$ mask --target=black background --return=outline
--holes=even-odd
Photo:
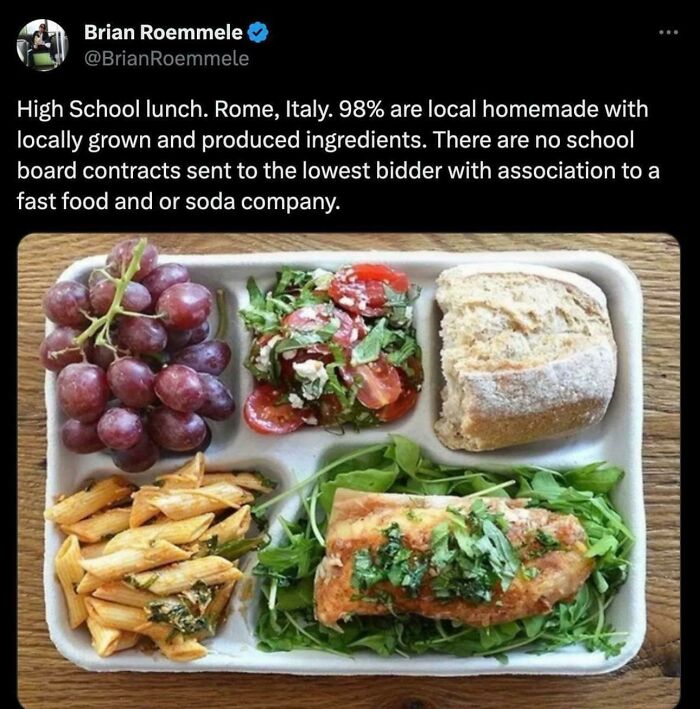
[[[386,103],[434,100],[456,103],[483,97],[495,102],[602,101],[639,97],[651,106],[648,121],[606,126],[615,132],[635,126],[639,146],[630,162],[662,165],[662,179],[657,182],[499,182],[341,183],[323,188],[317,183],[245,184],[248,193],[341,194],[342,209],[327,217],[317,213],[211,212],[17,213],[15,190],[102,193],[104,184],[82,189],[77,183],[17,184],[15,159],[3,163],[14,188],[6,193],[9,211],[18,218],[18,236],[33,230],[178,230],[221,231],[254,230],[663,231],[682,237],[687,228],[683,213],[690,157],[690,40],[688,31],[664,16],[645,23],[581,15],[544,20],[526,13],[512,17],[505,9],[496,16],[479,19],[435,11],[391,13],[371,8],[300,13],[238,10],[180,14],[104,12],[69,13],[52,6],[48,19],[61,23],[70,37],[70,52],[65,65],[47,74],[29,71],[10,55],[6,64],[15,86],[7,117],[28,132],[52,132],[64,127],[85,128],[85,122],[16,122],[16,97],[124,101],[139,97],[163,100],[224,98],[233,101],[269,101],[379,97]],[[159,43],[154,48],[222,50],[232,46],[251,55],[251,66],[244,68],[89,68],[81,60],[85,51],[101,45],[82,40],[82,24],[217,26],[227,23],[245,28],[254,19],[264,20],[272,30],[267,42]],[[371,158],[447,159],[428,150],[400,154],[389,151],[338,153],[326,160],[356,162]],[[325,130],[347,131],[374,128],[397,132],[415,129],[415,123],[364,121],[324,123]],[[315,123],[280,124],[237,121],[228,123],[226,131],[313,128]],[[89,130],[136,132],[144,129],[133,122],[91,121]],[[550,153],[544,162],[561,159],[606,162],[611,153],[568,153]],[[235,153],[221,156],[170,153],[167,157],[188,162],[236,159]],[[149,123],[152,130],[190,130],[194,122]],[[236,186],[211,182],[195,189],[195,194],[236,190]],[[451,124],[454,131],[477,132],[484,124],[473,120]],[[512,155],[518,162],[542,161],[542,153],[534,150]],[[147,42],[102,44],[107,48],[149,48]],[[260,163],[270,153],[240,153],[242,160]],[[111,151],[89,159],[120,163],[119,154]],[[323,160],[322,154],[296,151],[289,158]],[[16,131],[8,130],[2,140],[16,152]],[[139,155],[139,162],[164,160],[162,155]],[[658,35],[664,28],[680,28],[679,35]],[[460,157],[479,160],[479,151],[465,151]],[[534,129],[510,121],[507,130]],[[6,42],[7,54],[14,53],[14,35]],[[4,24],[19,28],[28,18]],[[598,119],[596,128],[605,133],[606,122]],[[132,182],[127,191],[138,194],[140,188]],[[172,191],[172,186],[161,182],[154,187]],[[54,150],[45,159],[59,159]]]
[[[691,77],[693,29],[663,12],[646,20],[595,13],[584,4],[566,16],[556,13],[545,18],[523,9],[516,15],[501,4],[490,18],[471,16],[471,4],[461,4],[459,15],[444,11],[434,4],[420,11],[397,5],[394,12],[374,6],[331,4],[324,10],[273,10],[261,5],[250,11],[232,3],[226,12],[204,4],[186,14],[145,10],[139,15],[94,3],[89,11],[69,11],[55,4],[27,6],[26,14],[5,13],[2,25],[3,74],[10,86],[5,89],[2,169],[5,180],[2,245],[11,264],[21,236],[36,231],[385,231],[583,231],[668,232],[682,242],[684,277],[692,267],[695,177],[694,98],[697,78]],[[232,101],[331,100],[359,97],[408,102],[432,99],[458,103],[474,97],[507,102],[565,102],[586,98],[592,102],[639,97],[650,105],[650,119],[635,124],[640,143],[632,162],[661,165],[663,178],[658,182],[476,183],[363,184],[315,185],[258,185],[249,192],[339,194],[343,208],[327,217],[319,213],[280,214],[259,212],[208,213],[104,213],[18,212],[15,199],[17,189],[32,189],[16,181],[16,128],[30,129],[15,120],[17,98],[131,100],[136,97],[164,100],[225,98]],[[214,51],[230,46],[251,54],[251,66],[244,69],[97,69],[84,66],[81,54],[97,45],[81,40],[83,24],[195,26],[246,25],[257,19],[267,23],[272,34],[264,44],[220,42],[200,47]],[[19,29],[30,19],[46,16],[62,25],[70,37],[70,53],[64,66],[44,74],[28,71],[17,59],[14,42]],[[335,131],[383,127],[399,133],[403,125],[369,123],[328,127]],[[35,190],[89,192],[74,183],[54,184]],[[8,304],[16,291],[13,272],[3,282]],[[385,153],[346,157],[351,162],[398,156]],[[157,49],[197,49],[195,44],[158,43]],[[32,130],[48,132],[69,125],[32,123]],[[114,131],[118,123],[95,122],[91,130]],[[476,132],[481,125],[471,120],[458,128]],[[401,157],[432,161],[426,151]],[[534,161],[536,154],[518,154],[519,162]],[[236,122],[229,130],[262,127]],[[217,191],[223,185],[207,185],[195,192]],[[679,35],[658,35],[661,29],[679,29]],[[606,161],[599,155],[572,156],[566,157]],[[307,157],[300,151],[291,156],[296,162]],[[182,120],[176,124],[186,130],[194,126]],[[187,153],[186,162],[197,161],[196,153]],[[243,157],[259,163],[263,155]],[[109,153],[109,162],[119,162],[119,156]],[[131,182],[129,192],[138,193],[139,187]],[[136,124],[118,126],[136,132]],[[480,157],[471,151],[464,159]]]

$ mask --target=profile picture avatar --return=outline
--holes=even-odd
[[[30,22],[20,29],[17,39],[17,54],[24,65],[36,71],[50,71],[61,65],[67,56],[69,44],[67,35],[62,27],[54,21],[38,19]]]

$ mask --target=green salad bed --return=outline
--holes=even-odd
[[[312,649],[347,655],[367,649],[385,657],[394,654],[408,656],[432,652],[461,656],[490,656],[507,663],[507,652],[520,648],[538,654],[579,643],[590,651],[603,651],[607,657],[619,654],[626,634],[615,631],[606,618],[606,611],[627,576],[633,537],[609,497],[623,475],[622,469],[601,462],[562,471],[533,467],[514,467],[496,472],[437,464],[424,458],[417,443],[396,434],[389,443],[368,446],[334,459],[306,480],[254,509],[257,516],[284,497],[301,492],[304,514],[295,521],[281,520],[283,536],[279,542],[259,551],[254,574],[260,577],[263,596],[256,628],[259,648],[269,652]],[[550,613],[484,628],[474,627],[412,615],[356,616],[340,623],[337,628],[323,626],[314,618],[313,585],[315,570],[324,555],[324,535],[336,488],[376,492],[408,493],[415,495],[502,496],[528,498],[530,505],[577,516],[587,533],[589,546],[587,555],[595,560],[595,570],[572,601],[558,603]]]

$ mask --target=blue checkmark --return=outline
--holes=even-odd
[[[269,34],[269,31],[265,23],[257,21],[250,24],[247,30],[248,39],[255,43],[260,43],[266,40]]]

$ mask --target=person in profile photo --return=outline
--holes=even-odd
[[[56,51],[51,42],[51,39],[47,31],[46,24],[42,22],[37,30],[33,33],[31,41],[32,47],[34,54],[48,52],[53,62],[55,62],[55,53]]]
[[[57,22],[38,19],[28,23],[20,30],[17,39],[17,50],[20,60],[26,66],[37,71],[49,71],[61,65],[67,55],[68,47],[68,38],[62,27]]]

